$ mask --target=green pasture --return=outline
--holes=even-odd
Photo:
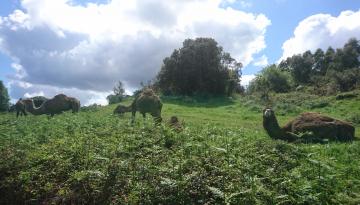
[[[303,111],[314,111],[352,122],[356,127],[356,136],[360,139],[360,97],[338,100],[334,97],[320,97],[307,94],[292,93],[271,96],[271,102],[265,103],[254,97],[216,98],[203,99],[163,97],[163,118],[165,122],[174,114],[184,121],[185,129],[179,133],[173,131],[164,123],[157,128],[149,116],[144,122],[138,113],[134,125],[130,124],[131,113],[127,113],[123,116],[114,116],[112,112],[116,105],[87,109],[76,114],[66,113],[50,118],[46,116],[31,116],[16,118],[14,113],[0,114],[0,204],[360,204],[360,140],[349,143],[330,142],[323,144],[294,144],[271,140],[262,129],[262,110],[266,103],[273,107],[281,125]],[[129,104],[131,100],[126,100],[123,104]]]

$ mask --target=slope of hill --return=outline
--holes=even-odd
[[[224,99],[212,99],[206,102],[183,98],[164,99],[163,114],[165,120],[174,114],[186,122],[184,132],[177,133],[165,126],[155,127],[149,117],[144,123],[138,113],[135,126],[130,126],[130,112],[121,117],[111,114],[116,105],[90,109],[76,114],[67,113],[50,118],[43,116],[31,116],[16,119],[14,115],[0,113],[0,204],[49,204],[53,203],[98,204],[270,204],[360,204],[360,142],[344,143],[331,142],[324,144],[293,144],[271,140],[262,129],[262,105],[254,98]],[[303,111],[318,111],[340,119],[351,120],[356,127],[356,136],[360,138],[360,92],[355,92],[357,96],[340,100],[335,97],[320,97],[307,94],[292,93],[273,96],[272,103],[281,125]]]

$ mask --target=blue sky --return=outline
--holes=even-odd
[[[10,87],[10,94],[13,99],[24,96],[41,95],[51,95],[62,92],[81,96],[87,103],[94,102],[105,103],[104,97],[111,91],[113,83],[121,79],[129,91],[136,89],[140,82],[152,79],[156,74],[164,57],[170,55],[172,50],[181,46],[182,39],[202,36],[213,37],[228,51],[246,66],[243,68],[244,82],[250,79],[268,63],[277,62],[280,58],[302,52],[308,49],[313,50],[319,47],[324,49],[330,46],[341,47],[348,38],[353,37],[360,39],[360,11],[360,1],[354,0],[201,0],[201,4],[191,1],[134,0],[130,1],[120,0],[54,0],[50,1],[42,0],[2,0],[0,4],[0,15],[3,19],[0,23],[0,38],[4,42],[2,48],[0,43],[0,78]],[[88,3],[95,3],[91,7]],[[17,8],[21,12],[14,12]]]
[[[330,14],[333,16],[338,16],[343,10],[351,10],[356,11],[360,9],[360,1],[356,0],[283,0],[252,0],[249,7],[245,7],[238,3],[235,7],[242,10],[255,13],[264,13],[271,21],[271,26],[269,26],[266,32],[266,41],[267,47],[264,51],[268,58],[270,63],[276,62],[282,56],[282,44],[293,35],[294,30],[299,23],[301,21],[307,17],[318,13]],[[249,69],[245,69],[243,74],[250,74],[258,71],[261,67],[250,66]]]

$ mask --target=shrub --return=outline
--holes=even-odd
[[[316,101],[309,101],[306,106],[307,107],[310,109],[321,108],[329,106],[329,102],[324,100],[318,100]]]
[[[114,104],[118,103],[122,101],[123,97],[122,95],[111,95],[113,94],[109,95],[108,94],[107,99],[109,104]]]
[[[343,72],[330,71],[328,74],[331,79],[332,82],[338,87],[339,91],[343,92],[352,90],[359,86],[360,84],[360,69],[358,68],[352,68],[354,69],[350,69],[342,71]]]
[[[249,92],[261,92],[272,91],[278,93],[284,93],[290,91],[291,87],[291,78],[290,74],[286,71],[283,71],[277,68],[276,65],[270,65],[262,70],[260,74],[252,81],[250,82],[249,87]]]
[[[341,100],[346,99],[353,98],[357,97],[357,94],[355,93],[346,93],[342,94],[338,94],[336,97],[336,100]]]
[[[271,65],[263,70],[262,73],[262,74],[267,82],[268,81],[269,87],[270,85],[270,90],[275,91],[273,92],[281,93],[288,92],[291,88],[291,83],[290,78],[291,80],[289,73],[285,71],[282,71],[275,66],[277,65]]]

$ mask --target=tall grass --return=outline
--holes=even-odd
[[[111,115],[115,105],[86,110],[74,115],[67,113],[50,118],[43,116],[31,116],[16,119],[13,115],[0,113],[0,204],[177,204],[360,204],[360,145],[358,141],[351,143],[305,144],[290,144],[280,141],[272,141],[262,129],[261,103],[245,103],[240,99],[218,99],[203,106],[206,102],[188,100],[179,102],[175,100],[166,99],[164,105],[163,113],[165,120],[174,115],[185,121],[185,129],[179,133],[173,131],[165,125],[155,126],[149,117],[144,123],[139,114],[134,126],[130,126],[130,114],[126,114],[122,117]],[[316,106],[310,110],[322,112],[344,120],[352,113],[359,113],[359,99],[345,99],[339,102],[329,96],[314,101],[325,101],[329,103],[325,106]],[[311,99],[304,103],[295,104],[297,111],[291,112],[284,101],[289,100],[289,96],[277,96],[276,111],[283,114],[278,117],[281,125],[300,112],[309,110],[308,104],[312,103]],[[355,134],[359,136],[359,123]]]

